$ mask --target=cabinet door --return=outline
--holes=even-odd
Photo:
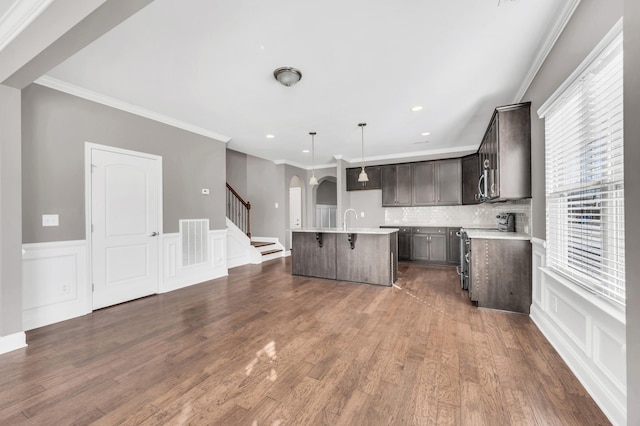
[[[421,162],[412,164],[412,177],[413,205],[416,206],[436,205],[435,162]]]
[[[429,234],[429,260],[435,262],[447,262],[447,236],[442,234]]]
[[[396,201],[396,206],[411,206],[412,198],[412,181],[411,164],[401,164],[396,166],[397,170],[397,178]]]
[[[359,168],[347,168],[346,171],[346,190],[351,191],[363,189],[362,183],[358,182],[358,178],[360,170]]]
[[[403,260],[409,260],[411,257],[411,234],[399,233],[398,236],[398,259]]]
[[[388,166],[383,166],[381,171],[382,185],[382,207],[391,207],[396,206],[397,177],[396,166],[394,165],[390,165]]]
[[[461,186],[461,164],[460,159],[454,159],[450,160],[437,161],[436,177],[437,187],[437,204],[444,205],[458,205],[462,203]]]
[[[411,260],[416,260],[429,261],[429,234],[412,234]]]
[[[448,253],[447,260],[449,263],[459,265],[460,263],[460,238],[456,233],[460,230],[457,228],[448,228],[447,235],[448,233]]]
[[[475,204],[479,202],[478,197],[478,183],[480,175],[480,162],[478,154],[474,154],[462,158],[462,205]]]
[[[490,128],[489,151],[490,171],[489,178],[489,194],[490,198],[498,198],[500,185],[499,184],[499,146],[498,135],[499,115],[496,114]]]
[[[370,180],[366,182],[359,182],[358,179],[361,172],[361,167],[351,168],[346,168],[346,178],[347,191],[379,189],[381,188],[381,173],[380,166],[366,166],[365,169]]]

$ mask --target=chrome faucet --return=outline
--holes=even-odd
[[[351,208],[346,210],[345,211],[343,217],[343,230],[346,231],[347,231],[347,214],[349,211],[353,212],[356,220],[358,220],[358,216],[356,210]]]

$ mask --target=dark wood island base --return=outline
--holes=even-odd
[[[388,286],[397,280],[397,246],[397,229],[351,229],[346,231],[332,228],[325,228],[314,229],[292,230],[292,274],[337,280]]]

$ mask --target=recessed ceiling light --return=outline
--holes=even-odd
[[[305,153],[309,153],[311,151],[307,149],[305,149],[301,152]]]
[[[268,139],[273,139],[276,137],[272,134],[267,134],[266,137]]]
[[[430,132],[423,132],[422,131],[421,136],[429,136],[430,134]]]
[[[422,111],[423,107],[418,105],[419,106],[415,106],[411,108],[411,111],[416,112]]]

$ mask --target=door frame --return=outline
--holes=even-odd
[[[89,142],[85,142],[85,153],[84,157],[85,173],[84,183],[85,189],[85,229],[87,253],[86,259],[87,267],[87,289],[89,296],[87,299],[87,312],[93,312],[93,279],[93,257],[92,226],[92,162],[92,150],[99,150],[117,154],[121,154],[135,156],[155,160],[158,174],[158,226],[159,238],[156,240],[158,245],[158,271],[157,294],[162,289],[163,252],[161,243],[163,234],[163,172],[162,156],[110,146],[97,144]]]

